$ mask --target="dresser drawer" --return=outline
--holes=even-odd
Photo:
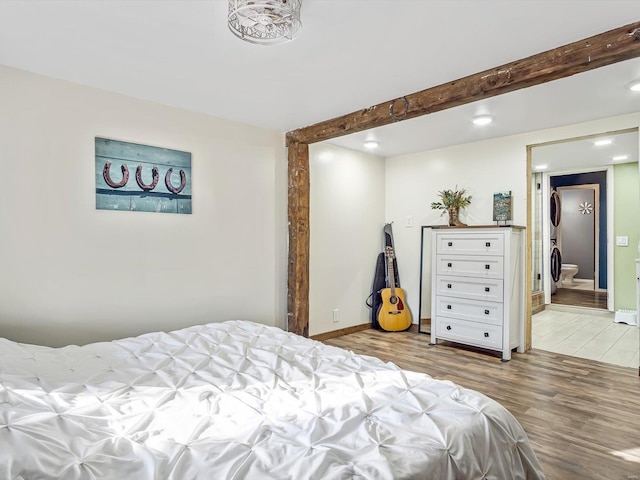
[[[448,254],[436,255],[436,273],[439,275],[457,275],[485,278],[503,279],[503,257],[493,256],[478,256],[474,257]]]
[[[502,330],[500,326],[470,322],[460,320],[441,317],[436,317],[435,322],[435,327],[437,338],[493,349],[501,350],[503,345]]]
[[[503,279],[450,276],[437,275],[434,287],[436,290],[436,295],[441,295],[488,301],[499,302],[503,301]]]
[[[493,255],[500,256],[504,254],[504,238],[502,233],[495,232],[495,233],[480,232],[476,233],[470,232],[464,234],[451,232],[437,232],[436,237],[436,254],[451,253],[466,255]]]
[[[452,297],[436,296],[436,316],[455,318],[475,322],[488,323],[499,326],[503,324],[503,304],[489,301],[482,301],[458,298]]]

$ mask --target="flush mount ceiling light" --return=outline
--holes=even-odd
[[[476,125],[482,126],[490,124],[493,120],[493,116],[482,114],[484,115],[478,115],[474,116],[472,122]]]
[[[538,170],[544,170],[548,168],[548,165],[537,165],[533,167],[535,168],[533,169]]]
[[[250,43],[268,45],[282,43],[292,40],[299,32],[302,25],[300,20],[301,0],[229,0],[228,21],[229,28],[236,36]]]
[[[612,157],[613,162],[614,161],[623,161],[628,159],[629,158],[628,155],[619,155]]]
[[[602,146],[610,145],[612,142],[612,140],[610,139],[599,139],[594,142],[594,145],[599,147]]]
[[[375,140],[366,140],[363,144],[363,146],[367,149],[371,150],[375,149],[379,146],[379,142]]]
[[[629,89],[633,91],[640,92],[640,80],[635,80],[629,84]]]

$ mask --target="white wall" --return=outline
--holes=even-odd
[[[370,322],[370,309],[364,304],[371,290],[377,254],[382,251],[382,229],[384,225],[385,192],[385,167],[383,158],[326,144],[312,144],[310,148],[310,265],[309,334],[313,335]],[[339,322],[333,323],[333,309],[339,309]]]
[[[286,153],[283,134],[238,124],[0,66],[0,335],[23,342],[59,345],[111,339],[145,332],[237,318],[286,327]],[[192,152],[193,215],[95,210],[94,140],[96,136]]]
[[[481,225],[492,224],[492,200],[494,192],[511,190],[513,198],[513,225],[526,225],[527,219],[526,149],[528,145],[635,127],[640,124],[640,114],[631,114],[569,126],[488,140],[386,159],[386,220],[400,227],[394,229],[395,247],[401,279],[415,323],[418,319],[420,252],[420,225],[447,224],[447,217],[430,208],[431,202],[438,201],[437,192],[444,189],[465,188],[472,197],[471,205],[461,215],[461,221],[471,225]],[[407,216],[413,216],[414,228],[405,227]]]

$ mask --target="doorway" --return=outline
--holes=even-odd
[[[536,145],[530,148],[532,173],[531,193],[532,257],[533,289],[544,301],[541,309],[532,312],[532,346],[539,349],[631,367],[637,366],[637,327],[617,322],[616,310],[632,308],[633,297],[623,292],[628,279],[618,259],[628,253],[616,246],[618,236],[640,229],[637,212],[640,208],[638,189],[638,131],[613,132],[543,145],[539,157]],[[619,150],[629,147],[629,155],[617,163],[613,158],[623,157]],[[627,176],[635,191],[622,192]],[[598,141],[605,139],[611,148],[603,151]]]
[[[606,207],[606,171],[563,175],[550,175],[549,180],[551,191],[557,193],[557,227],[551,221],[550,238],[552,248],[556,248],[560,261],[558,265],[557,279],[551,290],[551,304],[570,305],[587,308],[607,310],[607,277],[606,232],[607,210],[600,214],[601,197]],[[600,225],[605,235],[600,236]]]

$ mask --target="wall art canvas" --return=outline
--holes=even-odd
[[[95,148],[96,209],[188,214],[192,214],[192,192],[191,153],[163,148],[95,137]]]
[[[501,192],[494,193],[493,198],[493,221],[499,222],[502,221],[506,222],[512,220],[512,198],[511,191],[505,191]]]

